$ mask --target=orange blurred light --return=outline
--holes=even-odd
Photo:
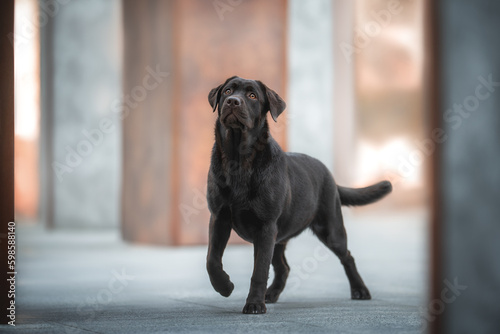
[[[15,55],[15,175],[15,201],[16,219],[31,221],[36,219],[38,210],[39,192],[38,155],[38,148],[40,104],[40,97],[39,78],[40,74],[39,63],[39,31],[37,27],[38,19],[37,15],[38,9],[38,4],[36,0],[16,0],[15,5],[14,49]],[[27,26],[32,27],[28,34]]]

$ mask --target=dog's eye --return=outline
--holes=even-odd
[[[256,99],[257,97],[254,93],[250,93],[249,96],[251,99]]]
[[[227,95],[231,93],[231,89],[226,89],[225,92],[226,96]]]

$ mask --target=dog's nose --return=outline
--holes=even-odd
[[[234,97],[228,97],[226,100],[226,104],[229,105],[239,106],[241,103],[241,102],[240,98],[236,97],[232,96]]]

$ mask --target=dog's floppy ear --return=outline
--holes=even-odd
[[[284,101],[276,92],[269,88],[264,84],[260,81],[258,81],[264,89],[269,105],[268,107],[272,117],[275,122],[277,122],[277,119],[280,114],[284,111],[286,107],[286,103]]]
[[[231,80],[237,77],[235,76],[228,78],[224,83],[216,87],[211,90],[208,96],[208,100],[213,109],[213,113],[216,110],[218,103],[220,99],[221,93],[222,88]]]
[[[208,96],[208,100],[213,109],[213,113],[216,110],[218,102],[220,98],[220,91],[224,84],[222,84],[217,87],[212,89],[211,90]]]

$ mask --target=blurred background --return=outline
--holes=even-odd
[[[276,123],[269,119],[273,136],[285,150],[307,153],[325,162],[340,185],[362,187],[386,178],[394,184],[394,193],[376,205],[344,210],[347,229],[358,235],[357,254],[370,254],[372,280],[381,294],[398,301],[397,311],[407,302],[413,315],[418,309],[437,332],[464,333],[475,332],[496,333],[493,319],[500,311],[495,299],[500,293],[498,201],[500,124],[498,88],[500,75],[498,38],[500,3],[487,0],[358,0],[354,1],[246,0],[121,0],[15,0],[15,31],[8,36],[15,50],[15,206],[17,223],[48,233],[62,231],[91,236],[109,233],[130,244],[169,246],[206,245],[208,234],[208,212],[205,193],[215,118],[207,101],[208,91],[232,75],[261,80],[283,97],[288,107]],[[459,291],[457,303],[446,300],[448,291]],[[450,285],[458,280],[467,289],[463,293]],[[244,243],[233,234],[231,243]]]
[[[321,160],[330,168],[339,184],[360,188],[386,178],[394,183],[394,194],[378,205],[363,210],[425,211],[428,204],[427,156],[421,150],[418,140],[423,140],[429,125],[424,99],[423,1],[405,1],[392,3],[388,1],[316,1],[309,3],[297,1],[235,1],[230,4],[206,1],[71,1],[66,4],[32,0],[17,0],[16,5],[16,178],[15,180],[17,221],[53,228],[103,228],[121,230],[124,238],[135,242],[174,245],[206,243],[208,220],[205,192],[215,118],[207,102],[208,91],[232,75],[261,80],[278,92],[288,103],[287,110],[276,124],[271,120],[273,135],[285,150],[307,153]]]

